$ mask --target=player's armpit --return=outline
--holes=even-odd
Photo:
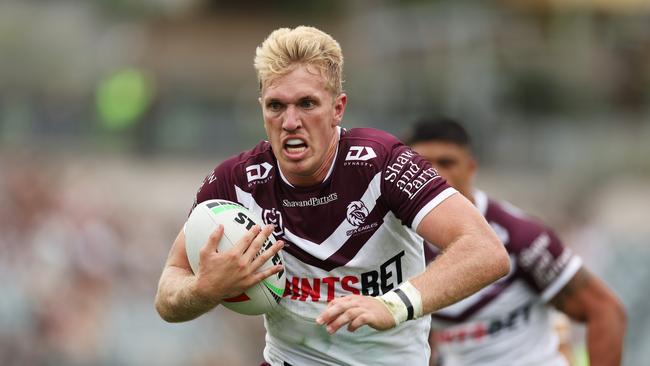
[[[584,303],[587,302],[586,306],[591,300],[587,298],[594,295],[590,293],[597,289],[590,290],[587,288],[592,280],[592,276],[584,267],[579,269],[571,280],[551,299],[550,303],[557,309],[569,316],[574,320],[584,322],[586,319],[586,307]]]
[[[614,293],[600,280],[588,272],[585,268],[581,268],[560,292],[551,300],[551,304],[574,320],[586,323],[587,331],[587,346],[591,366],[609,366],[620,365],[623,346],[623,339],[625,331],[626,319],[624,308]]]

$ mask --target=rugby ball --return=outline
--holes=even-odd
[[[199,267],[199,251],[206,244],[211,233],[216,229],[218,224],[222,224],[224,228],[224,234],[218,245],[218,252],[225,252],[231,249],[246,232],[256,224],[263,227],[263,220],[241,205],[232,201],[214,199],[202,202],[193,209],[186,223],[184,230],[186,241],[186,252],[193,272],[197,274]],[[259,315],[267,312],[277,305],[282,298],[285,287],[285,274],[283,270],[249,288],[241,295],[223,300],[221,304],[231,310],[241,314],[250,315]],[[271,267],[277,264],[283,264],[282,254],[278,253],[260,267],[260,271]],[[258,255],[272,246],[276,239],[271,234],[258,254]]]

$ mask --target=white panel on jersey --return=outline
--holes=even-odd
[[[450,187],[441,192],[430,201],[418,212],[413,220],[411,227],[413,230],[417,232],[417,229],[420,223],[427,214],[436,207],[443,201],[457,192],[454,188]]]
[[[560,275],[545,289],[541,295],[542,300],[546,302],[555,296],[574,276],[580,268],[582,264],[581,258],[575,255],[566,266]]]
[[[345,217],[341,217],[342,221],[329,237],[321,243],[315,243],[309,240],[303,238],[291,232],[286,224],[284,228],[285,237],[292,243],[296,245],[311,255],[321,260],[325,260],[338,251],[345,243],[348,239],[347,232],[358,227],[353,225]],[[371,213],[376,204],[377,199],[380,197],[381,172],[374,176],[360,200]],[[238,201],[253,212],[261,215],[263,210],[254,199],[250,193],[246,192],[235,186]]]

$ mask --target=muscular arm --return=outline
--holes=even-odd
[[[486,221],[467,199],[457,193],[444,201],[425,217],[418,227],[418,233],[428,241],[437,244],[444,251],[427,268],[423,273],[411,279],[411,283],[419,290],[422,296],[423,314],[427,314],[454,303],[470,295],[508,273],[510,264],[506,250]]]
[[[181,230],[174,242],[170,251],[158,284],[158,288],[155,300],[155,306],[161,318],[169,322],[178,322],[187,321],[195,318],[215,307],[219,303],[217,299],[202,298],[196,295],[196,281],[185,252],[185,237],[183,231]]]
[[[155,301],[156,310],[164,320],[171,322],[179,322],[191,320],[210,310],[219,304],[222,299],[237,296],[253,285],[270,276],[277,273],[283,268],[280,264],[262,271],[257,270],[283,247],[283,241],[278,241],[269,249],[258,255],[261,247],[273,230],[272,225],[262,229],[255,225],[228,251],[221,253],[217,251],[218,244],[223,234],[223,227],[221,226],[215,230],[200,251],[198,273],[193,275],[185,250],[185,237],[182,229],[177,237],[171,249],[160,279]]]
[[[507,253],[502,244],[484,219],[468,200],[458,193],[448,198],[426,215],[419,225],[418,233],[430,242],[439,243],[443,253],[432,262],[423,273],[408,280],[421,294],[423,316],[465,298],[478,290],[508,273],[510,264]],[[337,298],[330,302],[327,309],[318,317],[317,322],[326,326],[330,334],[336,331],[342,326],[349,323],[348,330],[353,331],[366,324],[376,329],[388,329],[395,326],[395,320],[385,306],[378,299],[366,296],[353,295]]]
[[[551,301],[556,308],[569,316],[573,320],[585,323],[587,328],[587,347],[591,366],[612,366],[621,364],[623,341],[626,323],[626,317],[624,308],[615,295],[607,288],[605,284],[596,277],[592,275],[582,267],[567,284]]]

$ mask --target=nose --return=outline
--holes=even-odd
[[[295,106],[289,105],[285,111],[283,120],[282,125],[283,130],[288,131],[295,131],[301,127],[301,122],[299,114]]]

